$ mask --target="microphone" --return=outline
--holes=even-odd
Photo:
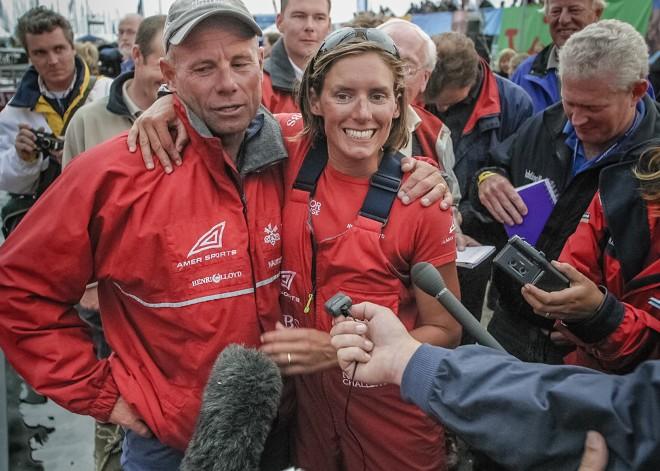
[[[195,430],[180,466],[180,471],[203,471],[207,470],[240,471],[258,471],[261,457],[267,437],[278,411],[282,389],[282,379],[277,365],[262,352],[233,344],[223,350],[216,361],[209,376]]]
[[[435,267],[429,263],[425,262],[418,262],[412,268],[411,273],[414,284],[427,294],[437,299],[447,310],[466,330],[470,334],[476,339],[479,344],[503,351],[506,351],[492,335],[483,328],[477,320],[461,303],[446,286],[442,277]]]

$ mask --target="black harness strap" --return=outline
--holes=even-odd
[[[294,183],[293,188],[307,192],[313,196],[315,192],[318,180],[324,169],[327,163],[328,158],[326,141],[323,139],[318,139],[307,153]]]
[[[378,171],[372,176],[369,189],[359,214],[370,219],[386,224],[394,201],[396,198],[402,179],[401,160],[404,156],[399,152],[383,154]]]
[[[359,214],[370,219],[386,224],[394,201],[397,196],[402,177],[401,165],[400,161],[404,157],[400,152],[384,154],[377,172],[371,177],[370,186]],[[326,140],[319,140],[309,149],[294,183],[293,188],[310,193],[310,195],[314,195],[318,180],[324,169],[328,160]]]

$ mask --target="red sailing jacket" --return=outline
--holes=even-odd
[[[650,304],[651,297],[660,298],[660,219],[657,209],[650,212],[637,193],[637,185],[629,170],[630,164],[616,166],[600,177],[610,179],[595,196],[573,235],[568,239],[560,257],[561,261],[568,262],[597,284],[604,285],[609,292],[604,305],[595,318],[585,324],[568,325],[568,333],[578,345],[577,349],[566,358],[566,362],[614,372],[625,372],[631,370],[644,360],[660,358],[660,309]],[[557,326],[565,332],[566,328]]]
[[[0,248],[0,346],[21,375],[40,392],[70,410],[106,421],[119,395],[125,399],[163,443],[184,450],[191,436],[208,374],[219,352],[230,342],[257,346],[261,332],[273,329],[278,316],[282,187],[281,160],[286,157],[276,121],[265,116],[261,129],[245,141],[245,162],[240,175],[216,138],[202,135],[192,128],[180,103],[176,111],[185,122],[191,140],[184,152],[184,165],[170,176],[160,171],[146,172],[140,154],[127,153],[124,134],[77,157]],[[107,339],[114,353],[106,360],[97,360],[88,331],[72,307],[80,298],[87,282],[98,279],[101,318]]]
[[[412,105],[412,107],[421,120],[420,124],[414,132],[414,139],[416,139],[421,149],[421,155],[434,159],[437,163],[441,171],[445,170],[443,162],[443,156],[437,155],[436,147],[436,143],[440,137],[444,124],[441,120],[431,113],[420,106]]]
[[[270,74],[263,72],[262,93],[262,103],[272,114],[281,113],[296,113],[300,111],[297,104],[293,93],[283,90],[273,88],[272,80]]]

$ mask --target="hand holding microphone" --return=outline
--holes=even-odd
[[[406,365],[413,354],[421,344],[408,333],[405,327],[390,309],[368,302],[364,302],[351,307],[350,314],[353,319],[348,319],[342,316],[338,317],[331,332],[332,344],[336,349],[340,367],[352,376],[355,364],[360,364],[355,373],[355,380],[371,384],[387,383],[400,384],[401,378]]]

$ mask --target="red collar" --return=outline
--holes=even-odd
[[[496,115],[501,113],[500,98],[496,78],[484,60],[480,59],[483,72],[483,76],[482,83],[478,99],[472,112],[463,130],[463,135],[467,135],[473,131],[478,121],[484,117]]]

